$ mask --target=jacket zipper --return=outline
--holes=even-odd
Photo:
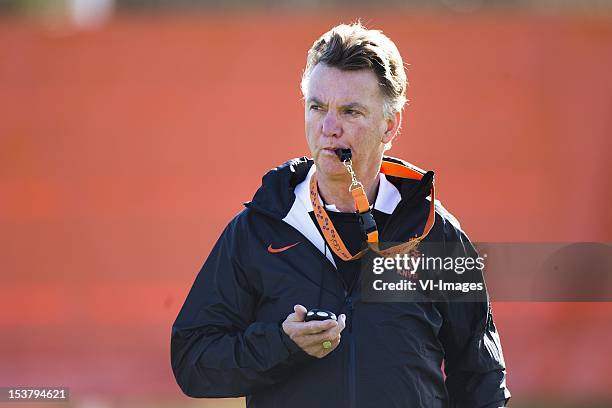
[[[335,265],[331,263],[327,257],[319,251],[319,250],[309,239],[305,239],[306,243],[316,252],[320,254],[328,265],[336,274],[344,289],[345,305],[346,303],[348,314],[349,340],[348,345],[349,349],[348,382],[349,394],[348,392],[349,408],[356,408],[356,371],[355,367],[356,363],[356,348],[354,339],[355,331],[353,325],[353,315],[355,310],[352,297],[353,288],[358,283],[359,279],[355,279],[350,287],[347,286]],[[294,226],[289,225],[294,229]]]
[[[354,307],[351,294],[346,299],[347,308],[349,313],[349,353],[348,376],[348,384],[349,394],[348,392],[349,408],[356,408],[356,355],[355,332],[355,328],[353,325],[355,321],[353,318],[354,311]]]

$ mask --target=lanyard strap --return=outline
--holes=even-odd
[[[354,200],[356,211],[361,217],[362,226],[366,235],[368,247],[353,255],[349,252],[333,224],[319,198],[315,172],[312,176],[310,182],[310,197],[317,222],[329,247],[340,258],[345,261],[350,261],[361,258],[369,249],[384,257],[388,257],[407,253],[416,247],[422,239],[424,239],[431,230],[435,221],[435,191],[433,179],[432,181],[430,197],[431,199],[429,212],[427,221],[421,235],[413,238],[408,241],[385,249],[381,249],[378,240],[378,231],[371,212],[369,202],[362,185],[350,190]],[[396,163],[383,161],[380,171],[384,174],[397,177],[417,180],[421,180],[424,175],[418,171]]]

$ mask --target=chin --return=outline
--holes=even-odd
[[[325,157],[319,156],[315,162],[317,167],[317,171],[323,173],[328,176],[345,176],[347,173],[347,171],[343,164],[335,157]]]

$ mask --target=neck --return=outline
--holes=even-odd
[[[328,204],[334,204],[339,211],[344,212],[355,212],[355,203],[351,193],[348,190],[351,180],[347,172],[346,177],[337,178],[327,177],[323,174],[317,172],[317,181],[319,193],[322,199]],[[377,169],[370,174],[366,174],[361,177],[357,175],[359,181],[363,184],[369,202],[372,206],[376,197],[379,184],[379,174]]]

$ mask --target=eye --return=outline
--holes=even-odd
[[[315,104],[311,104],[309,107],[310,110],[313,111],[317,111],[321,110],[321,107],[320,106]]]
[[[344,112],[347,114],[351,116],[357,116],[361,115],[361,112],[358,111],[353,109],[348,109]]]

